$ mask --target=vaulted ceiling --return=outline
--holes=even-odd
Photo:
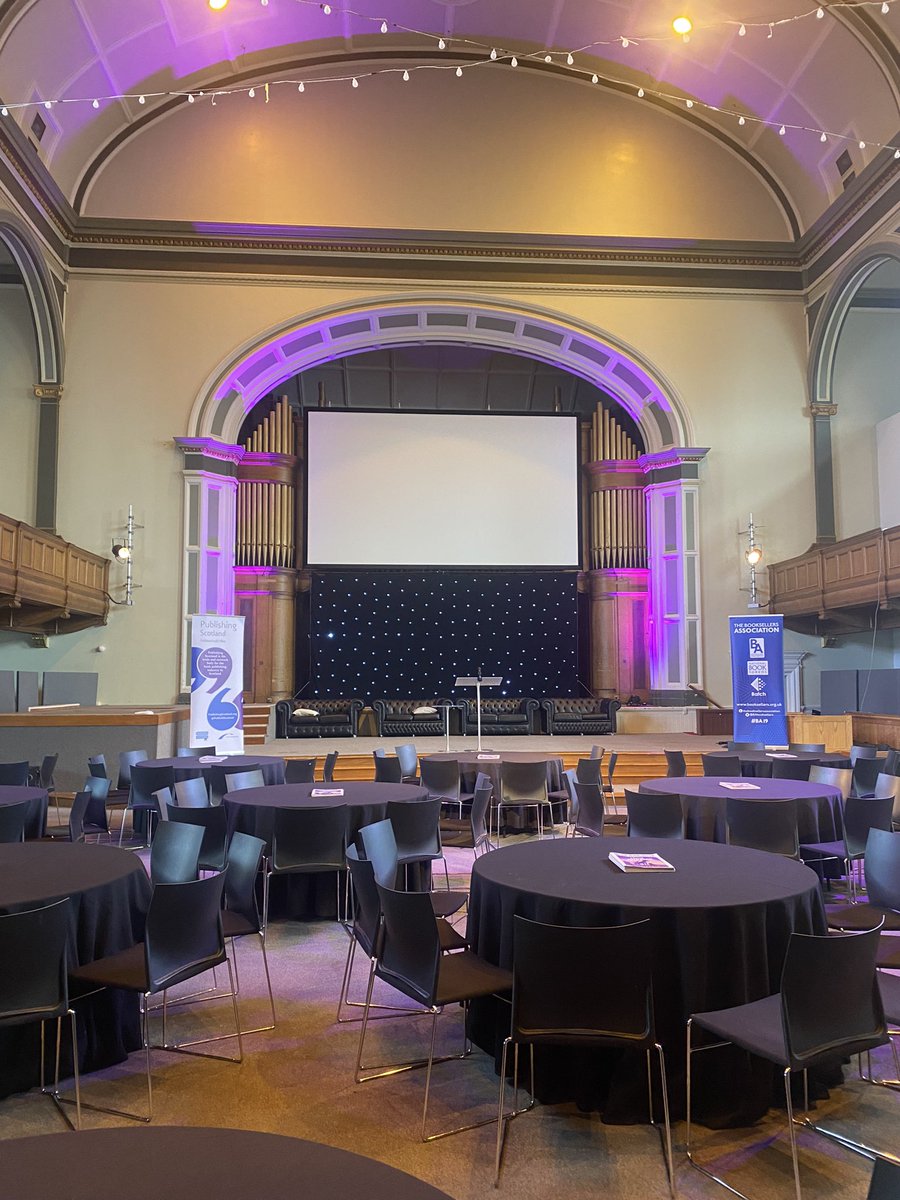
[[[756,171],[789,213],[795,235],[811,225],[851,178],[879,156],[888,160],[900,142],[900,3],[809,4],[809,0],[413,0],[352,0],[352,5],[301,0],[231,0],[222,11],[212,11],[204,0],[1,0],[0,5],[0,102],[38,148],[39,157],[76,210],[112,153],[153,129],[175,109],[213,104],[213,94],[270,84],[270,94],[256,96],[260,122],[265,103],[299,87],[347,89],[352,78],[393,71],[391,87],[410,87],[410,103],[415,104],[416,69],[446,67],[447,87],[478,88],[486,73],[517,71],[537,90],[550,76],[579,88],[595,87],[598,123],[604,119],[603,98],[614,94],[652,106],[672,121],[697,126]],[[689,15],[695,25],[688,41],[672,33],[671,21],[681,11]],[[484,111],[484,121],[505,123],[516,138],[514,112]],[[436,138],[453,113],[451,103],[433,114]],[[174,133],[170,154],[180,151]]]

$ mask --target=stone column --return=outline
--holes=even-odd
[[[813,454],[817,544],[833,544],[836,540],[836,532],[832,443],[830,420],[837,412],[837,405],[813,400],[809,405],[809,412],[812,419]]]
[[[52,533],[56,531],[58,476],[59,428],[59,407],[64,386],[57,384],[40,384],[34,386],[33,393],[39,404],[35,509],[34,523],[37,528]]]

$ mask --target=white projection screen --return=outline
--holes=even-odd
[[[306,472],[307,563],[311,566],[578,567],[578,420],[575,416],[419,413],[390,411],[308,410],[305,449]]]

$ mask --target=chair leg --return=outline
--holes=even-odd
[[[363,1017],[351,1017],[341,1016],[342,1009],[346,1007],[357,1008],[365,1008],[365,1001],[352,1001],[348,999],[357,942],[351,931],[351,938],[348,948],[348,953],[343,976],[336,1017],[336,1023],[355,1023],[361,1021]],[[382,1017],[370,1017],[371,1020],[380,1020],[420,1014],[423,1010],[418,1008],[410,1009],[396,1006],[373,1003],[368,1006],[372,1009],[381,1009],[386,1010],[386,1015]]]
[[[62,1031],[62,1016],[56,1017],[56,1039],[54,1083],[52,1089],[46,1086],[46,1051],[45,1022],[41,1021],[40,1040],[40,1091],[52,1100],[60,1114],[70,1128],[77,1131],[81,1129],[81,1103],[76,1021],[74,1010],[70,1009],[66,1011],[70,1019],[70,1029],[73,1059],[73,1074],[75,1093],[74,1101],[60,1094],[59,1084]],[[74,1124],[63,1107],[65,1103],[74,1104],[76,1112]]]
[[[746,1196],[722,1178],[716,1175],[697,1161],[694,1155],[692,1145],[692,1078],[693,1054],[731,1044],[727,1042],[718,1042],[695,1048],[692,1043],[692,1025],[693,1019],[689,1018],[687,1023],[686,1038],[687,1053],[686,1068],[686,1119],[685,1152],[689,1163],[697,1170],[708,1178],[721,1185],[741,1200],[749,1200]]]
[[[783,1075],[789,1130],[796,1200],[802,1200],[797,1145],[791,1093],[791,1068],[785,1068]]]
[[[672,1198],[677,1196],[675,1177],[675,1171],[672,1144],[671,1126],[667,1088],[667,1081],[664,1052],[661,1043],[655,1043],[655,1047],[658,1057],[663,1110],[664,1135],[663,1142],[663,1148],[670,1191]],[[651,1092],[650,1108],[651,1112],[651,1123],[653,1123],[652,1098]],[[648,1053],[648,1068],[649,1066],[649,1051]]]

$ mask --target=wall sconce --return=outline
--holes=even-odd
[[[117,602],[130,606],[134,604],[133,595],[134,587],[133,576],[134,531],[143,527],[135,523],[133,506],[129,504],[127,522],[122,540],[113,540],[111,551],[113,559],[117,562],[125,565],[125,600]]]
[[[750,597],[747,608],[761,608],[758,594],[757,569],[763,558],[763,550],[756,540],[756,528],[752,512],[750,513],[748,530],[741,531],[742,536],[747,536],[747,546],[744,552],[744,557],[749,569]]]

